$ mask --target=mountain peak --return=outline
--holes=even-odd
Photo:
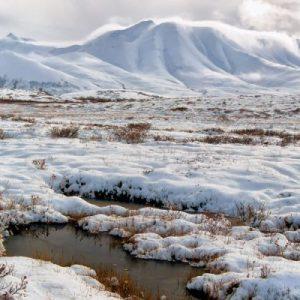
[[[35,40],[27,38],[19,37],[16,35],[12,33],[8,33],[10,34],[7,34],[6,38],[11,40],[18,41],[28,42],[32,42]]]
[[[152,20],[143,20],[127,27],[123,28],[123,31],[128,32],[128,31],[136,33],[136,34],[141,33],[147,30],[151,27],[155,25],[155,22]]]
[[[13,33],[9,33],[6,37],[13,40],[19,40],[19,38],[14,34]]]
[[[137,23],[131,26],[134,27],[147,27],[155,24],[155,22],[153,20],[149,19],[147,20],[142,20]]]

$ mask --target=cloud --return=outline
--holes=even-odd
[[[283,31],[292,34],[300,34],[300,4],[299,0],[244,0],[239,7],[239,13],[241,24],[247,27],[252,28],[259,30],[276,31]]]
[[[195,21],[208,20],[219,20],[234,25],[262,30],[281,30],[296,34],[299,29],[299,0],[200,0],[155,0],[149,1],[141,0],[37,0],[2,0],[0,4],[0,36],[12,32],[21,36],[30,37],[38,40],[57,41],[73,41],[85,39],[92,32],[108,23],[117,23],[123,25],[127,25],[137,22],[142,19],[178,17]]]

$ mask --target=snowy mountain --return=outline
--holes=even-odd
[[[59,93],[84,90],[111,89],[133,89],[162,94],[171,94],[200,92],[206,89],[230,91],[243,90],[262,90],[269,89],[300,90],[300,51],[299,40],[280,33],[262,32],[239,29],[231,26],[216,22],[166,22],[143,21],[130,27],[106,32],[93,39],[80,44],[67,47],[47,46],[29,39],[20,38],[11,34],[0,40],[0,85],[6,87],[23,88],[28,89],[41,87],[50,91]]]

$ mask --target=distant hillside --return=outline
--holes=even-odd
[[[163,94],[169,94],[199,92],[207,89],[233,91],[238,90],[277,89],[300,90],[300,54],[299,41],[284,34],[252,31],[239,29],[225,24],[214,22],[185,23],[169,22],[155,22],[150,20],[141,22],[132,26],[119,30],[110,31],[84,43],[63,48],[46,46],[32,40],[19,38],[12,34],[0,40],[0,85],[7,87],[35,88],[39,85],[51,91],[60,93],[81,90],[108,89],[132,89]]]

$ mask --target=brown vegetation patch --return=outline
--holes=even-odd
[[[218,128],[214,127],[212,128],[208,128],[201,130],[205,133],[212,134],[221,134],[225,132],[222,128]]]
[[[96,270],[97,276],[97,280],[105,285],[106,289],[111,292],[119,294],[121,297],[129,299],[142,299],[149,300],[160,299],[158,293],[155,298],[150,292],[143,291],[133,280],[127,272],[117,272],[110,268],[99,268]]]
[[[18,116],[14,116],[13,118],[12,116],[12,121],[18,122],[22,122],[34,124],[36,123],[36,120],[34,118],[26,117]]]
[[[217,135],[215,136],[208,136],[204,137],[201,141],[205,143],[212,144],[239,144],[250,145],[254,145],[257,143],[250,137],[245,136],[241,137],[237,137],[224,135]]]
[[[240,204],[236,204],[236,213],[237,217],[243,221],[246,224],[254,226],[259,226],[262,222],[262,221],[266,220],[269,214],[265,205],[261,204],[256,207],[252,205],[248,204],[238,203]]]
[[[170,111],[177,112],[178,111],[179,112],[183,112],[188,110],[188,108],[186,107],[175,107],[170,109],[172,110]]]
[[[144,141],[148,135],[148,133],[151,127],[151,124],[147,123],[131,123],[121,127],[116,127],[113,131],[112,136],[113,140],[122,141],[124,141],[129,144],[135,144],[144,142]]]
[[[171,136],[161,135],[157,135],[153,136],[153,137],[155,141],[171,142],[175,142],[176,140],[175,138]]]
[[[297,143],[300,139],[300,134],[289,133],[284,131],[268,130],[261,129],[257,128],[252,128],[254,129],[236,129],[231,131],[231,133],[244,136],[257,136],[262,138],[265,137],[274,137],[281,138],[281,146],[286,146],[293,143]]]
[[[11,113],[1,113],[0,116],[1,119],[6,120],[14,117],[15,115]]]
[[[79,127],[71,124],[71,125],[66,126],[62,127],[54,127],[51,129],[50,134],[52,138],[77,138],[79,134]]]

